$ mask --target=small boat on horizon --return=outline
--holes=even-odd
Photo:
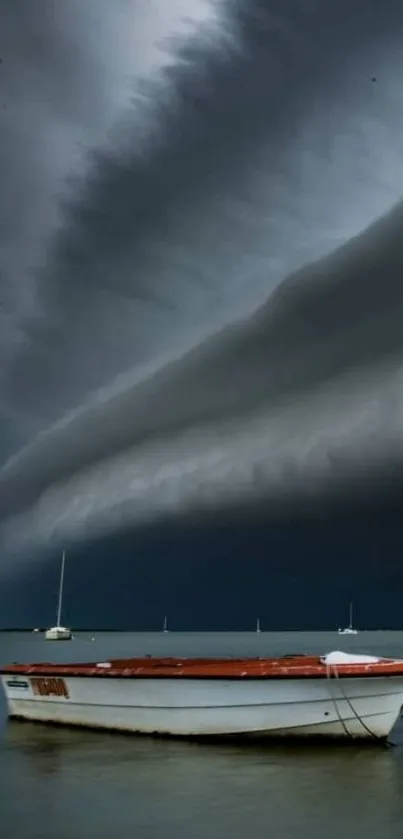
[[[166,614],[164,618],[163,629],[163,633],[167,633],[169,632],[167,619],[167,615]]]
[[[256,633],[261,633],[260,620],[261,619],[257,618],[256,629]]]
[[[403,701],[403,660],[351,654],[336,651],[323,656],[293,655],[273,658],[233,659],[129,658],[87,663],[55,664],[11,664],[0,669],[0,677],[6,696],[9,718],[47,723],[185,738],[313,738],[386,740],[398,718]]]
[[[46,640],[59,641],[72,639],[72,633],[70,629],[61,625],[62,605],[64,580],[65,558],[65,551],[63,551],[62,556],[59,589],[57,613],[57,621],[55,626],[50,628],[45,631],[45,636]]]
[[[350,617],[349,624],[347,627],[343,628],[339,627],[338,632],[339,635],[356,635],[358,634],[358,630],[353,627],[353,604],[354,603],[350,602]]]

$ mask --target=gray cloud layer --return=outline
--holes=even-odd
[[[403,11],[399,2],[340,4],[329,9],[323,3],[246,2],[219,6],[218,16],[169,55],[170,66],[153,78],[151,63],[143,64],[150,80],[135,88],[133,108],[105,140],[105,131],[120,114],[118,51],[111,48],[107,62],[86,40],[89,6],[68,4],[63,32],[76,33],[83,61],[67,72],[62,60],[71,45],[67,34],[59,54],[62,82],[54,72],[55,104],[37,81],[50,113],[49,121],[63,137],[63,126],[77,125],[83,144],[98,143],[98,150],[85,154],[76,169],[62,145],[52,144],[57,175],[42,154],[41,162],[51,184],[45,196],[50,216],[37,203],[26,208],[26,227],[4,201],[9,228],[1,277],[5,278],[3,346],[3,458],[74,406],[77,413],[4,467],[0,479],[3,517],[40,500],[17,526],[24,545],[84,535],[100,527],[115,528],[156,515],[267,498],[269,509],[342,480],[344,487],[367,462],[374,478],[394,450],[398,457],[398,388],[400,373],[400,209],[337,255],[299,273],[273,293],[287,274],[337,248],[390,208],[400,198],[403,175],[400,141],[403,114],[397,93]],[[21,93],[21,124],[43,133],[48,123],[39,106],[31,121]],[[208,340],[212,332],[263,305],[250,320]],[[141,22],[141,4],[121,4],[122,12]],[[76,171],[76,176],[60,194],[61,172]],[[80,407],[100,385],[107,389],[88,408]],[[105,7],[98,7],[101,30],[110,21]],[[12,543],[17,530],[12,520],[4,531]],[[35,160],[27,157],[27,171],[38,178]],[[56,61],[42,49],[44,68]],[[113,378],[125,370],[128,374],[114,386]],[[17,202],[15,180],[8,189]],[[93,96],[94,114],[84,105]],[[110,117],[104,113],[109,91]],[[175,27],[181,15],[165,23]]]

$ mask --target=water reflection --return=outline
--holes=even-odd
[[[37,819],[42,806],[47,814],[46,824],[42,826],[42,839],[60,834],[60,815],[69,809],[65,835],[70,839],[91,833],[106,839],[111,830],[153,837],[186,835],[192,839],[246,837],[252,828],[254,836],[276,834],[336,839],[355,824],[369,838],[400,839],[403,814],[403,748],[392,749],[351,747],[275,747],[255,745],[249,747],[201,745],[51,728],[13,724],[8,731],[2,771],[2,789],[9,800],[24,788],[24,811],[28,819]],[[23,839],[32,834],[17,833]]]

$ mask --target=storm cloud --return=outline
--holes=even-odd
[[[36,26],[50,51],[40,49],[44,72],[33,78],[22,60],[16,61],[15,79],[26,79],[11,90],[21,116],[8,115],[10,133],[19,123],[21,147],[9,141],[2,150],[10,178],[2,202],[4,328],[2,332],[3,442],[0,507],[6,552],[77,540],[152,520],[257,505],[267,518],[302,505],[317,509],[336,492],[347,502],[365,503],[398,474],[401,455],[401,266],[402,108],[399,97],[403,11],[399,3],[339,4],[331,9],[318,2],[244,2],[194,5],[194,22],[183,29],[179,3],[163,19],[146,14],[142,3],[122,3],[112,20],[124,50],[105,37],[112,18],[105,4],[98,5],[96,39],[88,36],[95,5],[67,3],[60,51],[53,48],[62,22],[47,19],[48,2],[38,3],[44,12],[25,22],[27,43],[33,44]],[[137,67],[129,62],[128,18],[135,33],[147,32],[154,64],[137,33]],[[43,152],[48,123],[64,142],[51,141],[52,155]],[[55,65],[50,93],[43,80]],[[8,26],[20,27],[9,8]],[[24,157],[28,174],[22,176],[18,163]],[[73,41],[81,60],[70,60]],[[31,176],[45,186],[31,188]],[[163,59],[153,45],[160,39]],[[12,55],[0,66],[4,75]]]

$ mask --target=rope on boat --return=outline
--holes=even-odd
[[[337,715],[346,735],[352,739],[353,736],[348,730],[343,719],[340,714],[337,702],[337,699],[334,695],[331,687],[332,669],[333,671],[333,676],[336,680],[343,698],[346,702],[353,714],[353,715],[362,726],[369,736],[376,740],[382,739],[370,729],[356,710],[344,690],[342,684],[336,665],[333,665],[326,663],[326,674],[329,681],[330,692]]]
[[[329,681],[329,687],[330,693],[338,719],[343,729],[346,736],[351,739],[352,735],[347,728],[343,719],[340,714],[339,709],[336,698],[333,693],[331,682],[331,666],[326,662],[326,674]],[[333,665],[334,669],[336,667]]]

